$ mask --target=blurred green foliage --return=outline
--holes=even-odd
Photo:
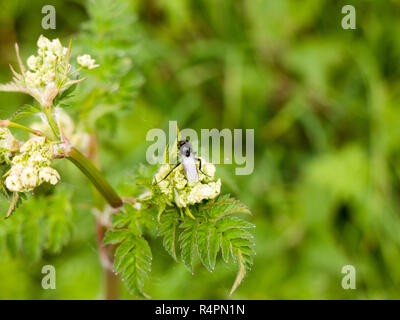
[[[62,38],[64,44],[71,35],[75,35],[77,54],[80,48],[100,61],[101,66],[83,88],[94,87],[100,97],[90,100],[83,89],[76,99],[87,105],[86,114],[77,114],[73,105],[70,111],[77,120],[88,119],[87,125],[99,138],[101,167],[114,186],[146,163],[145,152],[150,143],[145,140],[147,131],[155,127],[167,129],[169,120],[177,120],[181,128],[192,128],[200,132],[200,128],[255,128],[255,169],[251,176],[235,176],[234,165],[218,165],[217,174],[223,179],[223,192],[232,194],[251,208],[256,229],[256,256],[253,269],[233,297],[240,299],[329,299],[400,298],[400,274],[400,172],[398,168],[400,157],[400,66],[400,19],[400,1],[258,0],[239,1],[175,0],[112,1],[116,7],[90,5],[107,18],[92,21],[83,1],[53,1],[57,14],[57,30],[49,31],[41,29],[41,8],[47,1],[0,1],[0,83],[10,80],[9,63],[16,63],[12,44],[18,40],[24,59],[30,54],[39,35]],[[0,249],[0,298],[23,298],[90,299],[102,297],[102,270],[98,259],[94,217],[89,208],[93,201],[86,179],[70,164],[60,163],[63,190],[68,190],[69,229],[64,234],[70,240],[63,249],[40,252],[24,247],[13,257],[9,251]],[[152,241],[153,269],[146,293],[156,299],[227,299],[235,268],[220,263],[212,274],[196,266],[194,277],[162,250],[160,241]],[[26,223],[34,223],[35,210],[51,211],[51,204],[42,203],[40,193],[10,219],[0,223],[0,238],[15,228],[32,228],[17,222],[24,215],[31,215]],[[7,118],[21,105],[30,101],[25,95],[0,93],[0,118]],[[57,269],[57,290],[41,290],[41,266],[52,263]],[[343,30],[341,8],[347,4],[355,5],[357,15],[357,30]],[[357,290],[343,290],[341,268],[349,263],[357,269]],[[115,75],[115,87],[105,81],[109,72]],[[119,34],[118,38],[106,37],[110,29]],[[135,89],[143,78],[144,82],[139,92]],[[120,1],[124,7],[123,12],[118,11]],[[31,233],[35,239],[48,239]],[[7,205],[2,199],[3,212]]]

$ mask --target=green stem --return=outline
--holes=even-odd
[[[51,108],[45,108],[47,107],[43,108],[48,122],[51,129],[56,138],[56,139],[60,139],[60,133],[57,124],[54,119],[51,113]]]
[[[23,125],[18,123],[13,122],[6,120],[2,120],[1,119],[2,123],[0,123],[0,127],[11,127],[23,130],[38,136],[42,136],[47,138],[48,140],[52,141],[52,139],[47,136],[42,132]]]
[[[86,158],[80,151],[73,147],[69,153],[68,152],[67,158],[72,162],[86,175],[96,188],[113,208],[120,208],[123,204],[122,200],[106,180],[102,174],[89,159]]]

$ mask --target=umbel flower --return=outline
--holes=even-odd
[[[95,64],[95,59],[92,59],[90,55],[86,54],[77,57],[77,61],[79,65],[83,68],[91,69],[95,68],[99,66],[98,64]]]
[[[60,177],[58,172],[54,169],[50,167],[52,156],[52,149],[50,143],[48,143],[44,137],[34,137],[25,142],[20,149],[21,153],[13,158],[11,168],[7,175],[5,182],[6,188],[13,192],[29,192],[44,182],[50,183],[54,185],[59,181]]]
[[[12,82],[0,86],[0,91],[11,91],[27,93],[37,100],[42,107],[50,107],[56,95],[74,84],[82,81],[86,78],[75,79],[75,72],[70,63],[70,48],[63,47],[59,39],[50,40],[41,35],[37,42],[37,55],[31,55],[27,60],[27,69],[23,63],[19,54],[18,44],[15,45],[20,72],[18,74],[10,64],[10,68],[14,76]],[[89,69],[99,66],[94,64],[96,62],[88,55],[84,55],[86,65]]]
[[[173,167],[168,164],[161,166],[158,172],[155,176],[155,181],[160,181],[157,185],[162,193],[167,196],[168,200],[175,203],[178,207],[182,208],[196,203],[200,203],[202,200],[213,199],[217,197],[220,193],[221,185],[221,180],[214,181],[216,169],[212,163],[209,163],[202,159],[202,170],[206,175],[202,174],[199,170],[199,180],[193,183],[189,183],[184,172],[183,166],[180,166],[175,170],[165,179],[161,181]]]

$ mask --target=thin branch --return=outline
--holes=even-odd
[[[15,42],[15,46],[16,54],[17,58],[21,73],[23,74],[23,75],[25,79],[25,68],[20,57],[18,44],[16,43]]]
[[[13,122],[8,120],[0,120],[0,127],[10,127],[20,129],[28,132],[35,135],[45,137],[50,141],[52,141],[53,140],[42,132],[38,130],[34,129],[31,128],[18,123]]]

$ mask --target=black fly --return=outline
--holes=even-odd
[[[177,163],[168,173],[165,177],[156,183],[157,184],[164,180],[177,168],[182,164],[188,182],[197,182],[199,178],[197,169],[196,162],[199,162],[199,166],[198,170],[205,175],[209,176],[201,170],[202,163],[201,159],[196,157],[196,153],[193,150],[191,144],[188,139],[183,140],[178,141],[179,155],[181,162]]]

